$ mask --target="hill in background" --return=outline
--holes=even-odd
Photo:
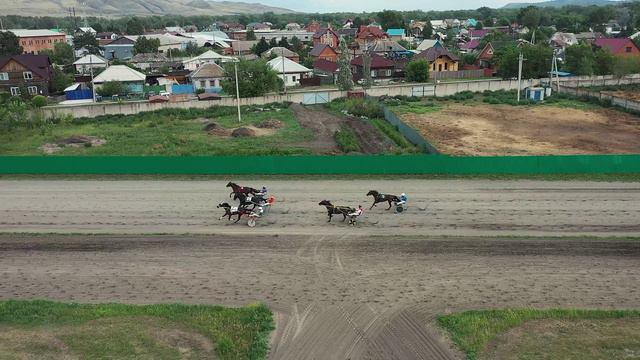
[[[94,16],[117,17],[125,16],[178,15],[190,16],[201,15],[220,15],[247,14],[268,12],[281,13],[291,13],[293,10],[268,6],[257,3],[249,3],[225,1],[199,0],[40,0],[36,2],[29,0],[12,0],[10,5],[3,6],[2,13],[8,15],[39,16],[68,16],[68,8],[75,7],[76,15],[81,16]]]
[[[503,8],[523,8],[531,5],[541,7],[561,7],[570,5],[585,6],[597,5],[599,6],[616,4],[619,1],[601,0],[552,0],[548,1],[533,3],[524,2],[510,3],[506,4]]]

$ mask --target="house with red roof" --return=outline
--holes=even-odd
[[[362,25],[359,29],[356,39],[361,48],[367,49],[370,44],[380,40],[385,40],[389,39],[389,35],[385,32],[378,26],[370,26]]]
[[[471,40],[479,40],[483,38],[489,34],[491,30],[487,29],[470,29],[468,34]]]
[[[333,48],[337,48],[339,44],[339,34],[334,31],[330,28],[322,28],[313,34],[313,42],[314,46],[321,44],[325,44]]]
[[[334,83],[338,72],[338,66],[337,62],[327,60],[320,58],[315,61],[313,67],[313,71],[316,76],[320,77],[324,77],[328,79],[327,83]]]
[[[50,86],[50,82],[53,77],[53,69],[51,61],[47,55],[22,54],[12,56],[0,57],[0,92],[5,92],[9,93],[13,96],[19,96],[25,91],[30,95],[41,95],[48,96]]]
[[[370,68],[372,80],[381,79],[389,79],[395,77],[395,69],[396,67],[394,61],[377,54],[371,54],[371,63]],[[354,58],[351,62],[353,76],[356,81],[364,77],[364,71],[363,56],[361,55]]]
[[[598,38],[594,39],[592,43],[595,47],[608,49],[614,56],[636,56],[640,55],[640,50],[631,39],[627,38]]]
[[[468,53],[477,50],[480,44],[480,40],[479,39],[475,39],[467,42],[461,45],[460,46],[460,51],[464,53]]]

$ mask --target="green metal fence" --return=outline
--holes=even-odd
[[[0,174],[221,174],[411,174],[559,174],[582,173],[604,174],[621,173],[640,173],[640,155],[589,155],[541,156],[469,157],[455,157],[443,155],[363,155],[361,156],[254,156],[182,157],[140,156],[135,157],[103,156],[0,156]]]
[[[393,112],[386,107],[383,107],[384,115],[386,120],[397,128],[400,133],[407,138],[410,142],[424,150],[424,152],[431,154],[439,154],[438,150],[433,146],[416,130],[407,124],[403,121]]]

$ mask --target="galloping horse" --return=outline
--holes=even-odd
[[[253,213],[253,211],[247,208],[240,207],[236,208],[232,207],[232,206],[225,202],[226,203],[222,203],[218,204],[217,208],[224,208],[225,210],[225,214],[220,217],[219,220],[223,219],[226,215],[230,221],[232,216],[238,215],[238,216],[237,220],[233,223],[237,223],[240,220],[243,215],[249,215]]]
[[[335,206],[331,204],[329,200],[324,200],[318,203],[320,204],[318,205],[325,206],[328,212],[329,219],[328,222],[330,222],[334,214],[338,215],[341,214],[343,215],[343,221],[345,221],[348,215],[349,214],[355,212],[356,209],[346,206]]]
[[[232,191],[230,194],[230,199],[233,194],[239,195],[237,194],[242,194],[247,195],[252,194],[254,195],[260,192],[258,190],[250,187],[242,186],[232,182],[230,182],[225,186],[227,187],[231,187]]]
[[[244,208],[248,207],[249,206],[253,206],[250,210],[254,210],[257,205],[259,205],[259,201],[264,199],[254,196],[250,196],[245,194],[239,193],[233,193],[233,200],[239,200],[239,207]]]
[[[382,194],[375,190],[370,190],[367,194],[367,196],[372,196],[374,197],[374,201],[373,205],[370,207],[370,211],[377,203],[388,201],[389,207],[387,210],[391,209],[393,201],[394,202],[400,202],[400,198],[396,195]]]

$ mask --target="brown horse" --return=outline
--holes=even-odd
[[[326,207],[328,214],[329,218],[328,222],[330,222],[334,214],[338,215],[341,214],[343,215],[343,221],[345,221],[349,213],[353,213],[356,209],[346,206],[335,206],[331,204],[329,200],[324,200],[320,202],[319,201],[319,205],[324,206]]]
[[[250,215],[254,212],[250,209],[241,207],[235,208],[232,207],[232,206],[225,202],[226,203],[222,203],[218,204],[217,208],[221,208],[225,209],[225,214],[220,217],[219,220],[223,219],[224,217],[228,217],[228,220],[231,220],[231,217],[237,215],[238,217],[234,223],[236,223],[240,220],[243,215]]]
[[[230,199],[233,194],[240,195],[238,194],[246,195],[254,195],[260,192],[256,189],[250,187],[242,186],[232,182],[229,182],[226,186],[227,187],[231,187],[232,191],[230,194]]]
[[[384,201],[388,202],[389,206],[387,210],[391,209],[393,201],[394,202],[400,202],[400,198],[396,195],[382,194],[375,190],[370,190],[367,194],[367,196],[373,196],[374,200],[374,202],[370,208],[370,210],[374,207],[375,207],[377,203],[386,202]]]

